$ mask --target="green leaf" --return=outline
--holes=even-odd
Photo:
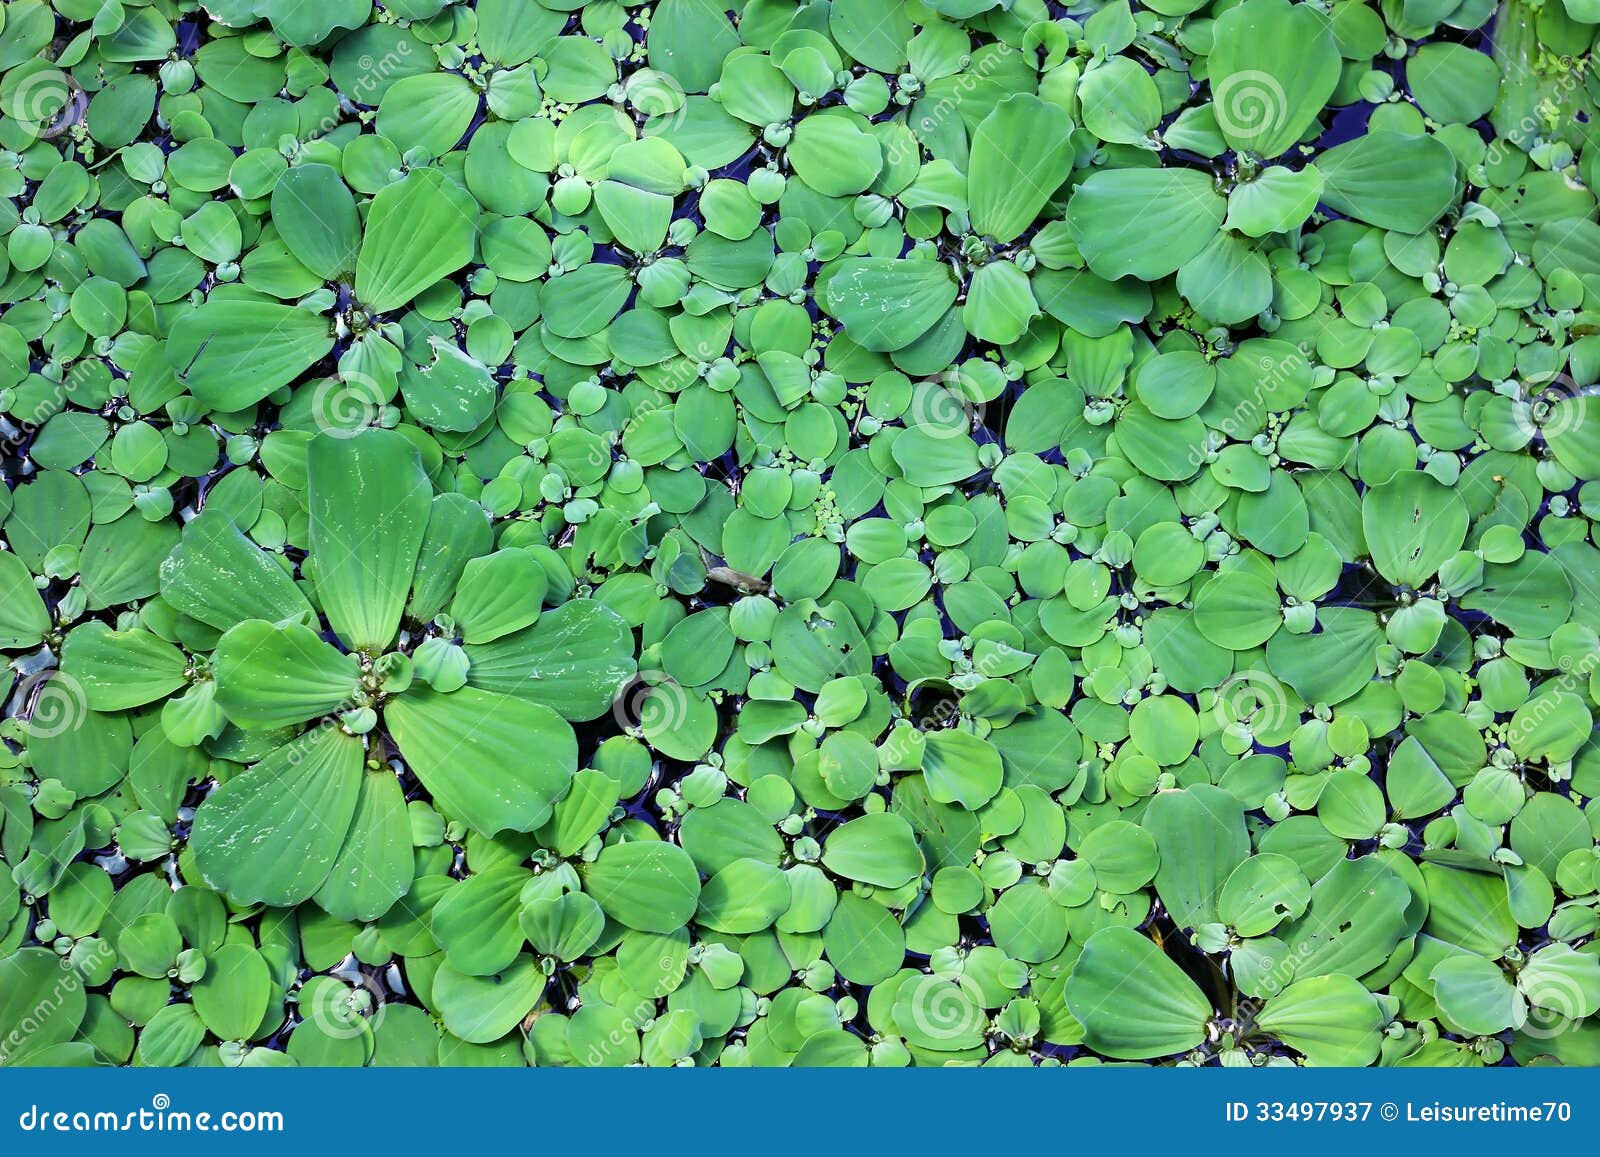
[[[1255,647],[1273,637],[1282,625],[1282,612],[1277,592],[1273,586],[1251,573],[1241,570],[1220,572],[1206,582],[1194,600],[1194,621],[1200,633],[1218,646],[1240,651]]]
[[[1321,153],[1316,164],[1326,183],[1321,200],[1332,209],[1369,224],[1405,233],[1419,233],[1436,223],[1456,198],[1456,161],[1449,148],[1434,136],[1410,136],[1390,130],[1374,131]]]
[[[1229,877],[1250,854],[1250,840],[1245,826],[1243,805],[1227,792],[1204,783],[1183,789],[1158,793],[1148,805],[1141,825],[1154,836],[1162,854],[1155,880],[1156,892],[1180,929],[1218,922],[1217,902]]]
[[[446,962],[440,965],[433,979],[433,1000],[447,1029],[456,1037],[469,1043],[484,1044],[497,1040],[513,1030],[533,1009],[545,989],[547,979],[532,956],[523,953],[501,973],[486,978],[464,974]]]
[[[467,644],[487,643],[527,627],[539,617],[547,580],[546,573],[531,553],[517,548],[507,548],[467,562],[449,612]]]
[[[1270,234],[1283,234],[1304,224],[1322,197],[1322,175],[1313,164],[1296,172],[1275,164],[1261,171],[1253,180],[1240,182],[1227,196],[1227,220],[1221,224],[1248,237],[1266,237]]]
[[[605,928],[605,914],[596,901],[583,892],[568,892],[554,898],[542,897],[524,903],[520,915],[521,931],[539,952],[566,961],[576,961],[599,939]]]
[[[261,953],[246,943],[226,943],[207,957],[205,974],[190,990],[195,1011],[213,1035],[224,1041],[244,1041],[253,1037],[265,1017],[272,992],[272,982],[268,966]]]
[[[479,106],[479,93],[468,79],[457,72],[431,71],[417,75],[401,77],[388,87],[379,105],[376,121],[377,131],[391,140],[404,153],[415,151],[429,157],[444,157],[467,133]]]
[[[460,493],[437,494],[431,501],[428,521],[419,555],[406,612],[412,618],[424,621],[432,619],[448,604],[469,561],[490,553],[494,540],[488,515],[482,506]]]
[[[352,271],[361,237],[361,225],[354,198],[332,166],[312,162],[289,169],[278,178],[271,195],[271,216],[281,239],[295,258],[325,281],[335,281]]]
[[[827,280],[822,302],[852,340],[869,351],[886,352],[903,349],[928,332],[955,300],[959,289],[947,266],[939,262],[882,258],[852,258],[839,262]]]
[[[1436,966],[1429,977],[1440,1012],[1463,1033],[1470,1036],[1489,1036],[1509,1028],[1521,1028],[1527,1018],[1526,1002],[1517,989],[1494,962],[1467,952],[1445,958]]]
[[[848,879],[886,888],[899,888],[922,874],[925,863],[910,825],[898,815],[878,812],[850,820],[832,831],[825,840],[822,861],[828,869]]]
[[[975,735],[958,730],[941,730],[926,734],[922,768],[931,798],[941,803],[959,803],[969,810],[978,810],[999,792],[1004,777],[1000,755],[993,747]]]
[[[618,615],[606,607],[588,600],[574,600],[548,611],[532,627],[481,645],[469,645],[465,649],[471,663],[468,679],[470,686],[547,706],[570,721],[587,721],[609,712],[614,699],[636,672],[633,634]]]
[[[73,973],[63,971],[61,958],[46,948],[24,948],[0,960],[0,1064],[25,1064],[29,1055],[41,1056],[45,1050],[73,1038],[86,1013],[87,1001],[84,986]]]
[[[50,616],[33,582],[33,577],[24,563],[13,552],[0,552],[0,648],[23,649],[38,646],[51,624]]]
[[[840,892],[823,931],[823,944],[828,960],[841,976],[856,984],[877,984],[891,977],[905,962],[906,933],[892,912],[880,904],[849,891]]]
[[[893,1020],[901,1035],[912,1045],[942,1053],[953,1053],[968,1049],[977,1049],[984,1043],[987,1020],[982,1007],[967,986],[946,978],[920,974],[908,975],[894,990]]]
[[[242,534],[225,513],[210,510],[191,520],[184,528],[181,540],[159,567],[161,596],[183,613],[223,632],[249,618],[275,623],[312,621],[316,618],[310,603],[281,565]]]
[[[570,726],[555,712],[539,704],[465,687],[446,695],[416,685],[388,702],[385,718],[404,758],[441,808],[486,836],[502,831],[534,831],[550,818],[554,803],[566,793],[577,765],[577,742]]]
[[[692,860],[682,848],[656,840],[622,842],[606,847],[583,874],[584,890],[596,899],[608,917],[627,927],[644,932],[669,933],[685,926],[694,914],[701,894],[701,882]]]
[[[241,727],[265,730],[295,725],[345,706],[359,689],[361,674],[355,657],[340,652],[309,628],[296,624],[279,626],[259,620],[247,620],[222,635],[213,657],[217,702],[232,722]]]
[[[465,265],[472,258],[477,232],[478,206],[471,196],[437,169],[419,168],[378,191],[370,205],[356,267],[355,295],[373,313],[387,313],[409,303],[418,293]],[[428,238],[427,245],[416,244],[418,238]]]
[[[244,409],[289,384],[333,349],[334,339],[328,319],[310,310],[267,302],[211,298],[196,309],[183,313],[172,326],[167,345],[168,360],[180,383],[206,407],[229,412]]]
[[[116,631],[101,622],[86,622],[69,633],[62,650],[61,671],[82,686],[87,705],[95,711],[116,711],[144,705],[167,696],[186,683],[187,657],[179,650],[145,630]]]
[[[1010,345],[1023,335],[1031,321],[1041,313],[1026,275],[1013,262],[997,261],[984,265],[975,271],[969,284],[967,300],[963,309],[963,324],[974,337],[997,345]]]
[[[93,527],[83,545],[80,568],[80,585],[87,595],[86,604],[90,610],[98,610],[148,597],[159,590],[159,565],[179,540],[176,528],[169,523],[152,523],[140,513],[130,512],[111,522],[103,522]]]
[[[996,104],[974,131],[969,162],[969,213],[974,231],[1004,243],[1016,239],[1028,228],[1071,171],[1075,151],[1069,139],[1074,125],[1061,107],[1027,93],[1016,93]]]
[[[1316,5],[1285,0],[1246,0],[1217,17],[1207,66],[1217,124],[1231,148],[1269,158],[1278,156],[1300,139],[1316,120],[1338,84],[1342,66],[1330,16]]]
[[[1340,975],[1298,980],[1267,1001],[1257,1017],[1257,1028],[1303,1054],[1308,1064],[1318,1066],[1364,1066],[1374,1063],[1384,1038],[1382,1030],[1390,1019],[1379,1000],[1355,978]]]
[[[803,119],[795,127],[787,155],[796,175],[816,192],[829,197],[848,197],[864,192],[879,174],[883,164],[882,151],[874,135],[857,128],[847,116],[815,115]]]
[[[790,906],[790,888],[786,876],[777,866],[754,859],[738,859],[727,865],[705,882],[701,890],[696,917],[697,923],[714,931],[735,935],[750,935],[770,927]]]
[[[1072,236],[1092,272],[1112,281],[1130,275],[1152,282],[1174,273],[1206,247],[1222,225],[1228,206],[1208,175],[1191,169],[1108,169],[1094,171],[1075,191],[1068,206],[1067,221]],[[1128,220],[1139,220],[1140,229],[1125,228]]]
[[[368,428],[349,438],[322,433],[308,447],[310,540],[316,590],[324,613],[341,640],[352,650],[377,651],[394,639],[411,585],[429,516],[431,489],[415,447],[399,432]]]
[[[412,827],[401,785],[389,769],[368,770],[361,778],[361,787],[346,836],[324,882],[313,897],[316,903],[335,920],[366,922],[378,919],[406,894],[413,880]]]
[[[1398,585],[1416,588],[1433,577],[1444,562],[1456,554],[1465,540],[1469,518],[1459,494],[1421,471],[1402,471],[1386,482],[1365,490],[1362,502],[1363,531],[1373,562],[1381,575]]]
[[[1086,1043],[1099,1052],[1118,1059],[1145,1059],[1166,1056],[1192,1049],[1204,1040],[1212,1009],[1198,987],[1148,939],[1128,927],[1106,927],[1089,937],[1065,984],[1065,994],[1071,1013],[1083,1025]]]
[[[493,413],[497,394],[495,383],[488,369],[452,343],[433,336],[428,343],[433,356],[433,363],[420,368],[407,363],[400,374],[401,389],[408,409],[416,420],[434,429],[450,432],[464,432],[476,429]]]
[[[601,332],[614,320],[628,299],[631,288],[627,270],[619,265],[593,262],[545,282],[541,303],[546,323],[552,333],[562,338],[581,339]]]
[[[1533,952],[1517,977],[1517,986],[1534,1008],[1579,1022],[1600,1012],[1600,958],[1565,944],[1554,943]]]
[[[493,870],[477,873],[447,891],[431,911],[430,927],[451,966],[466,975],[490,976],[510,966],[525,943],[519,923],[520,893],[532,874],[516,866],[498,866]]]
[[[1387,961],[1408,929],[1411,893],[1404,880],[1378,859],[1368,857],[1340,860],[1312,886],[1310,905],[1305,915],[1280,928],[1279,935],[1290,950],[1295,979],[1342,973],[1353,976],[1363,975]]]
[[[331,727],[311,731],[274,751],[262,761],[214,789],[195,813],[189,844],[205,882],[238,904],[264,903],[277,907],[292,907],[310,898],[324,883],[347,834],[359,794],[364,751],[361,742]]]
[[[935,487],[966,480],[981,469],[977,444],[965,434],[931,430],[919,426],[905,430],[894,441],[891,452],[907,483],[916,486]]]

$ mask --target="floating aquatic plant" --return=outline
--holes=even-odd
[[[1600,1064],[1600,390],[1600,256],[1593,0],[1381,4],[1358,0],[727,0],[388,0],[14,0],[0,9],[0,651],[0,1064],[309,1065],[1499,1064]]]

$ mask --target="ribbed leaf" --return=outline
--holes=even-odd
[[[272,622],[315,621],[311,604],[281,565],[247,538],[223,512],[203,512],[185,526],[181,540],[160,566],[160,587],[163,598],[183,613],[223,632],[248,618]]]
[[[309,628],[298,624],[276,625],[260,620],[249,620],[229,630],[219,641],[213,656],[218,704],[235,725],[249,729],[271,729],[295,725],[343,706],[360,687],[360,671],[355,659],[327,643]]]
[[[403,792],[397,779],[387,768],[365,772],[348,832],[324,884],[315,894],[316,903],[337,920],[368,922],[383,916],[411,887],[414,869],[410,821]]]
[[[379,191],[372,199],[356,269],[356,296],[372,312],[383,313],[398,309],[435,282],[465,265],[472,258],[477,228],[478,206],[471,196],[437,169],[421,168]]]
[[[273,752],[258,764],[215,789],[196,812],[189,843],[204,881],[239,904],[263,903],[288,908],[310,898],[326,880],[344,841],[357,803],[364,752],[360,741],[333,728],[322,728],[306,734]]]
[[[1218,127],[1232,148],[1270,158],[1285,152],[1312,126],[1339,81],[1341,61],[1328,13],[1311,4],[1276,0],[1248,0],[1217,17],[1212,53],[1206,58]]]
[[[105,623],[90,621],[71,631],[62,649],[61,671],[82,686],[87,706],[97,711],[119,711],[159,700],[184,685],[188,658],[177,648],[145,630],[115,631]]]
[[[885,352],[903,349],[930,330],[955,300],[959,289],[948,268],[940,262],[883,258],[864,258],[844,260],[829,278],[823,295],[826,307],[853,340],[867,350]]]
[[[622,619],[608,608],[590,601],[572,601],[545,613],[534,626],[487,644],[464,648],[472,664],[467,678],[471,686],[550,707],[567,720],[585,721],[607,713],[621,686],[636,673],[633,633]]]
[[[409,590],[429,516],[432,491],[417,450],[403,435],[390,430],[368,429],[352,437],[317,436],[308,447],[310,542],[316,589],[328,622],[351,650],[381,650],[395,637]]]
[[[695,912],[701,892],[700,878],[687,852],[675,845],[652,840],[615,844],[605,848],[584,875],[585,891],[596,899],[609,917],[626,927],[645,932],[671,932],[686,925]]]
[[[549,819],[555,802],[566,793],[577,765],[577,742],[570,726],[549,707],[465,687],[446,695],[416,686],[389,702],[385,717],[401,752],[441,808],[487,836],[502,831],[533,831]]]
[[[50,626],[50,616],[40,596],[26,565],[12,552],[0,552],[0,647],[20,649],[37,646]]]
[[[487,643],[529,626],[539,617],[547,580],[546,573],[531,553],[512,547],[468,562],[460,579],[460,586],[450,606],[450,613],[466,643]]]
[[[192,311],[180,314],[171,331],[167,345],[169,361],[179,380],[205,407],[227,412],[246,408],[293,380],[330,351],[334,341],[329,318],[306,309],[269,302],[211,299]]]
[[[1176,1054],[1202,1043],[1212,1008],[1195,983],[1151,941],[1131,928],[1115,926],[1101,929],[1088,939],[1064,987],[1071,1014],[1084,1026],[1085,1041],[1097,1051],[1119,1059],[1146,1059]]]
[[[354,265],[362,230],[354,198],[332,166],[315,163],[290,168],[278,178],[271,195],[271,217],[287,249],[305,266],[324,280],[333,281],[349,272]]]
[[[970,215],[973,231],[1006,243],[1015,239],[1031,226],[1040,211],[1072,170],[1074,150],[1070,140],[1073,125],[1064,108],[1027,93],[1017,93],[998,103],[975,130],[968,167]]]

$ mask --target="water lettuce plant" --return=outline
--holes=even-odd
[[[0,1064],[749,1066],[1600,1065],[1600,214],[1593,0],[727,0],[322,0],[12,0],[0,22]]]

